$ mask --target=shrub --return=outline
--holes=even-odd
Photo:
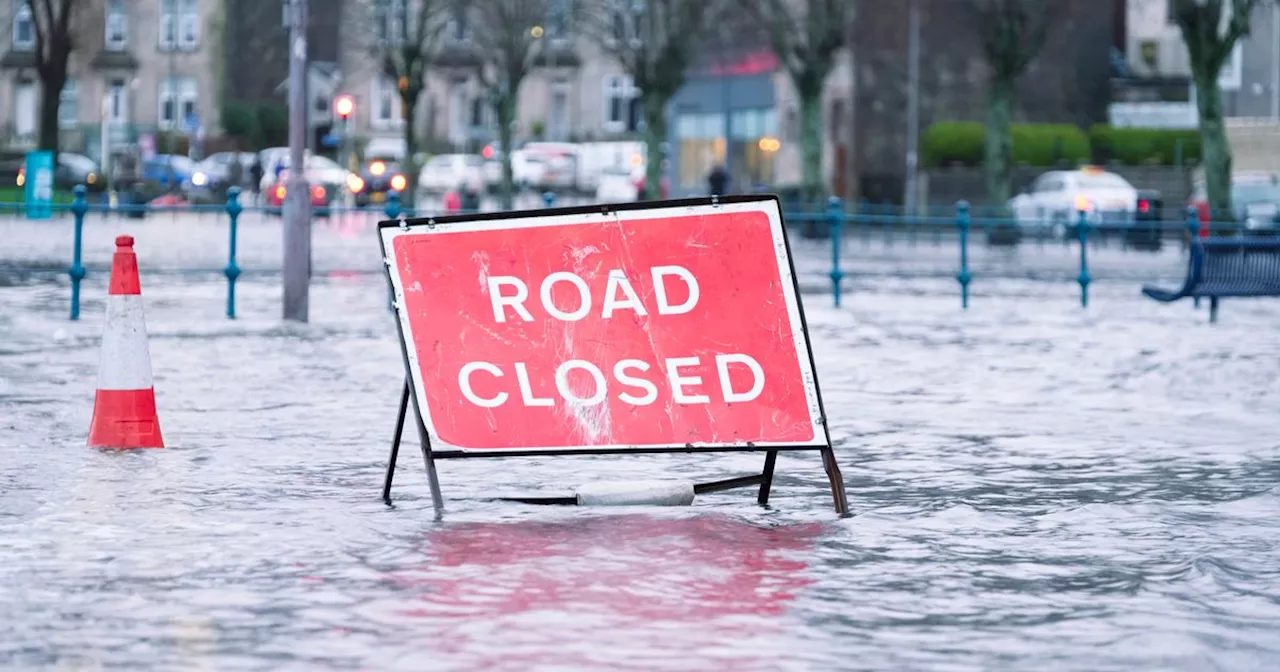
[[[262,147],[283,146],[288,145],[288,117],[286,108],[278,105],[263,104],[257,107],[257,118],[261,134]]]
[[[1198,131],[1188,129],[1120,128],[1098,123],[1089,129],[1093,151],[1093,160],[1101,165],[1112,161],[1127,165],[1176,165],[1180,158],[1183,163],[1199,162],[1201,155],[1201,145]]]
[[[262,146],[262,135],[256,108],[252,105],[241,101],[229,100],[224,103],[221,112],[222,125],[226,135],[241,139],[250,146],[260,150]]]
[[[1087,161],[1091,157],[1089,137],[1076,126],[1068,124],[1012,124],[1013,163],[1037,166],[1051,166],[1062,160],[1072,164]],[[985,125],[979,122],[938,122],[927,128],[922,137],[923,165],[931,167],[944,166],[956,163],[972,166],[980,165],[984,159]]]

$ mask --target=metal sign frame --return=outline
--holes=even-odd
[[[391,490],[404,428],[411,402],[434,507],[438,515],[444,510],[444,504],[435,463],[437,459],[522,457],[532,456],[740,452],[765,452],[765,461],[761,473],[694,485],[695,493],[701,494],[742,487],[759,486],[757,501],[761,505],[768,503],[777,455],[779,451],[820,451],[829,482],[836,511],[843,516],[849,513],[846,491],[833,449],[809,334],[789,239],[778,196],[771,194],[710,197],[589,206],[398,219],[379,221],[377,230],[389,291],[395,297],[394,264],[387,248],[383,230],[390,228],[405,230],[417,227],[446,227],[451,224],[486,222],[499,222],[503,220],[592,215],[688,207],[770,203],[778,214],[778,221],[799,319],[799,324],[813,382],[824,443],[809,445],[708,445],[562,448],[554,449],[506,449],[489,451],[433,449],[414,385],[415,378],[401,302],[393,301],[405,375],[382,495],[385,503],[391,505]],[[504,497],[503,499],[535,504],[576,504],[575,497]]]

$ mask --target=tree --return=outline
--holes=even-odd
[[[667,141],[666,105],[683,85],[712,11],[711,0],[595,0],[587,4],[584,14],[592,35],[606,52],[616,59],[638,90],[643,118],[647,160],[644,198],[651,199],[659,196],[663,170],[664,149]]]
[[[803,189],[806,200],[817,200],[826,194],[822,175],[823,126],[822,119],[822,97],[827,77],[833,68],[835,54],[844,44],[853,9],[849,0],[749,0],[747,7],[759,23],[766,28],[773,48],[792,83],[799,101],[801,135]]]
[[[57,153],[59,146],[59,107],[62,90],[66,83],[70,56],[75,48],[76,19],[88,6],[83,0],[27,0],[33,14],[36,69],[41,82],[41,96],[39,112],[39,148]]]
[[[496,117],[499,143],[502,154],[502,181],[500,189],[502,207],[509,210],[513,205],[514,183],[511,158],[516,107],[522,82],[532,70],[542,45],[548,42],[540,39],[543,33],[542,25],[551,18],[552,0],[468,0],[465,4],[471,11],[465,15],[475,18],[475,28],[471,38],[477,50],[476,55],[475,75],[485,92]]]
[[[418,172],[414,159],[417,143],[416,122],[416,110],[426,86],[426,73],[437,50],[453,6],[445,0],[377,0],[374,13],[376,22],[376,38],[375,54],[381,72],[395,81],[401,102],[406,157],[404,170],[407,183],[404,195],[407,204],[411,206],[416,193]]]
[[[1223,66],[1241,37],[1249,34],[1252,15],[1264,0],[1170,0],[1170,14],[1179,27],[1190,58],[1191,75],[1196,97],[1207,195],[1211,213],[1224,215],[1232,212],[1230,189],[1232,166],[1232,154],[1225,135],[1221,89],[1218,79]]]
[[[1055,13],[1065,0],[968,0],[970,15],[981,38],[983,51],[990,70],[984,160],[988,197],[994,206],[1003,209],[1010,197],[1012,153],[1011,123],[1017,82],[1038,54],[1045,40],[1048,28]]]

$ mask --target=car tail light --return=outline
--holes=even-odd
[[[276,198],[282,201],[285,199],[286,193],[286,189],[284,185],[278,185],[275,189],[275,194]]]
[[[311,191],[313,199],[321,199],[325,198],[326,193],[325,188],[321,185],[314,185]]]
[[[1150,202],[1146,199],[1142,199],[1138,201],[1137,207],[1138,212],[1145,214],[1149,212],[1151,208]]]

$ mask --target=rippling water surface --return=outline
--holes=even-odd
[[[759,508],[747,490],[701,496],[692,508],[576,509],[493,502],[494,494],[564,490],[600,478],[723,478],[760,468],[758,455],[472,460],[440,465],[449,512],[435,521],[416,450],[402,453],[394,508],[378,500],[402,372],[382,279],[370,274],[323,273],[314,287],[311,325],[283,325],[278,319],[278,279],[268,274],[242,282],[241,320],[221,319],[224,286],[217,275],[146,272],[146,248],[140,245],[151,350],[166,450],[118,454],[84,448],[97,369],[106,277],[90,276],[82,322],[65,321],[66,283],[37,273],[0,289],[0,668],[13,669],[885,669],[1273,670],[1280,668],[1280,308],[1276,301],[1227,301],[1217,326],[1187,305],[1162,306],[1139,299],[1134,281],[1099,282],[1089,311],[1081,311],[1073,285],[1024,279],[987,280],[963,314],[949,279],[860,278],[844,309],[831,309],[829,296],[806,296],[819,372],[855,516],[836,519],[817,456],[781,457],[771,507]]]

